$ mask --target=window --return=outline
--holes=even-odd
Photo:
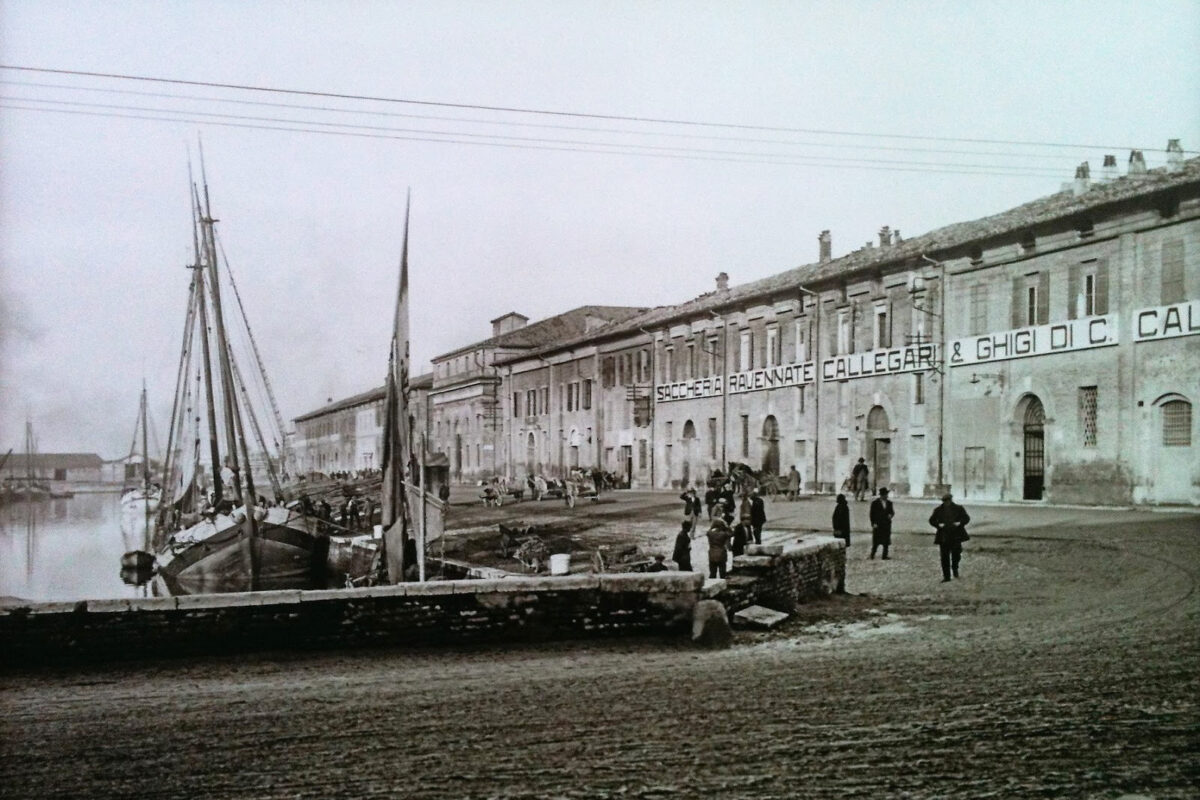
[[[799,411],[801,414],[805,413],[806,401],[806,387],[802,385],[798,387],[799,391],[798,393],[799,397]]]
[[[515,418],[520,416],[520,397],[519,393],[515,392],[512,395],[512,416]]]
[[[886,305],[877,305],[874,310],[873,341],[873,349],[887,348],[891,346],[889,321],[887,309]]]
[[[719,375],[723,368],[720,360],[718,346],[718,339],[715,335],[708,338],[707,354],[708,368],[707,374],[712,375]]]
[[[1048,324],[1049,312],[1049,272],[1041,272],[1015,277],[1013,281],[1012,327],[1016,328]]]
[[[648,350],[643,349],[638,352],[638,383],[645,383],[650,381],[650,354]]]
[[[550,409],[550,388],[548,387],[542,387],[541,392],[542,395],[539,413],[544,414],[548,414]]]
[[[749,457],[749,415],[741,415],[741,440],[742,446],[741,450],[743,459]]]
[[[795,355],[797,363],[805,363],[808,359],[807,326],[804,321],[797,321],[795,324],[795,336],[796,348]]]
[[[739,358],[734,370],[736,372],[746,371],[754,368],[753,357],[753,332],[749,330],[743,330],[740,334],[740,339]]]
[[[593,382],[590,378],[583,382],[583,393],[582,408],[589,411],[592,407],[592,388]]]
[[[710,458],[716,459],[717,455],[717,418],[708,418],[708,436],[710,443]]]
[[[675,350],[673,346],[669,346],[666,350],[665,359],[667,371],[667,381],[672,382],[677,381],[677,371],[675,355]]]
[[[1161,303],[1165,305],[1183,302],[1186,298],[1184,271],[1184,244],[1182,240],[1173,240],[1163,243],[1162,250],[1161,295]]]
[[[1095,447],[1097,443],[1097,387],[1093,386],[1079,387],[1078,397],[1079,413],[1082,443],[1086,447]]]
[[[673,433],[673,422],[669,421],[665,423],[665,436],[667,442],[672,441]]]
[[[699,372],[696,357],[696,350],[694,342],[689,342],[686,347],[687,369],[686,379],[693,379],[698,377]]]
[[[802,460],[806,458],[807,452],[807,444],[806,440],[796,440],[794,446],[794,452],[796,460]]]
[[[612,357],[606,357],[602,363],[601,374],[602,387],[606,388],[610,388],[614,386],[616,382],[616,372],[615,359]]]
[[[766,332],[766,347],[767,351],[766,358],[766,366],[774,366],[782,363],[781,341],[778,327],[769,327]]]
[[[914,399],[913,401],[915,405],[921,405],[925,403],[924,377],[924,373],[914,373]]]
[[[1068,318],[1072,319],[1108,313],[1108,268],[1107,259],[1091,259],[1072,266],[1068,275]]]
[[[836,342],[836,354],[842,354],[852,352],[850,347],[851,335],[849,310],[840,310],[837,317]]]
[[[647,439],[640,439],[638,442],[638,467],[639,471],[645,471],[648,465],[648,456]]]
[[[843,456],[848,455],[848,438],[844,437],[840,437],[838,440],[838,454]]]
[[[970,297],[970,313],[971,317],[970,328],[972,334],[985,334],[988,330],[987,312],[988,290],[987,284],[979,284],[972,287]]]
[[[1162,414],[1163,446],[1191,446],[1192,418],[1192,407],[1189,402],[1182,400],[1172,400],[1162,404]]]

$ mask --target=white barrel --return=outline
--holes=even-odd
[[[556,576],[561,575],[565,575],[569,574],[570,556],[568,552],[563,554],[552,554],[550,557],[550,574]]]

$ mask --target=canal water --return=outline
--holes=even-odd
[[[12,502],[0,507],[0,596],[33,601],[68,601],[143,596],[147,589],[127,585],[120,576],[120,557],[125,551],[144,548],[141,526],[122,520],[119,492],[76,494],[73,498]]]

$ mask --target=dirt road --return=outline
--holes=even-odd
[[[961,581],[942,585],[928,537],[900,529],[891,561],[868,561],[863,536],[849,550],[848,596],[812,605],[780,632],[739,634],[733,649],[714,653],[664,642],[577,643],[525,648],[268,656],[0,675],[0,795],[7,797],[435,797],[439,798],[884,797],[1200,797],[1200,671],[1199,516],[1144,513],[1046,516],[1040,525],[981,527],[968,545]]]

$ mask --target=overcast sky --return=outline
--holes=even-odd
[[[1096,174],[1106,152],[1124,167],[1130,146],[1144,148],[1150,167],[1161,165],[1168,137],[1200,150],[1200,4],[1193,2],[968,3],[782,2],[380,2],[0,2],[0,60],[6,65],[243,85],[470,106],[417,105],[0,70],[0,443],[21,450],[26,416],[34,422],[41,451],[91,451],[114,458],[129,448],[142,380],[147,380],[155,428],[165,438],[180,343],[192,249],[187,181],[188,157],[202,136],[215,217],[286,419],[383,382],[407,188],[411,187],[412,357],[422,372],[432,356],[490,335],[489,319],[516,310],[535,320],[584,304],[656,305],[680,302],[710,289],[722,269],[738,284],[815,260],[819,231],[831,229],[835,256],[858,248],[886,223],[910,236],[1052,193],[1087,159]],[[479,106],[760,127],[717,127],[491,111]],[[1034,146],[962,141],[1037,142]]]

